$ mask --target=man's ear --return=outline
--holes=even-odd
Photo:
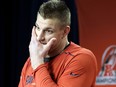
[[[67,27],[64,27],[63,37],[64,37],[68,35],[70,31],[70,26],[65,26]]]

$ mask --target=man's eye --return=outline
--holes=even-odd
[[[51,30],[46,30],[47,33],[53,33],[53,31]]]

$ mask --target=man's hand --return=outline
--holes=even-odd
[[[44,64],[44,56],[45,58],[48,53],[50,49],[54,42],[55,40],[56,42],[56,38],[52,38],[46,45],[41,44],[37,39],[35,31],[35,27],[33,27],[32,32],[31,40],[29,45],[29,49],[31,61],[32,67],[34,69],[36,69],[39,65]]]

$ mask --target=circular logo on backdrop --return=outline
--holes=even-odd
[[[102,56],[101,64],[101,66],[102,64],[101,69],[96,79],[96,85],[116,85],[116,45],[112,45],[108,47],[107,47]]]

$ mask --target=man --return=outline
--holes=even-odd
[[[20,81],[18,87],[94,87],[95,85],[96,71],[97,67],[96,63],[96,59],[94,55],[90,50],[83,48],[80,46],[72,42],[69,42],[67,37],[70,31],[70,16],[71,16],[69,8],[66,5],[63,1],[52,0],[47,2],[46,2],[41,5],[39,11],[37,15],[37,19],[35,25],[32,30],[32,35],[29,47],[30,56],[26,62],[22,70]]]

